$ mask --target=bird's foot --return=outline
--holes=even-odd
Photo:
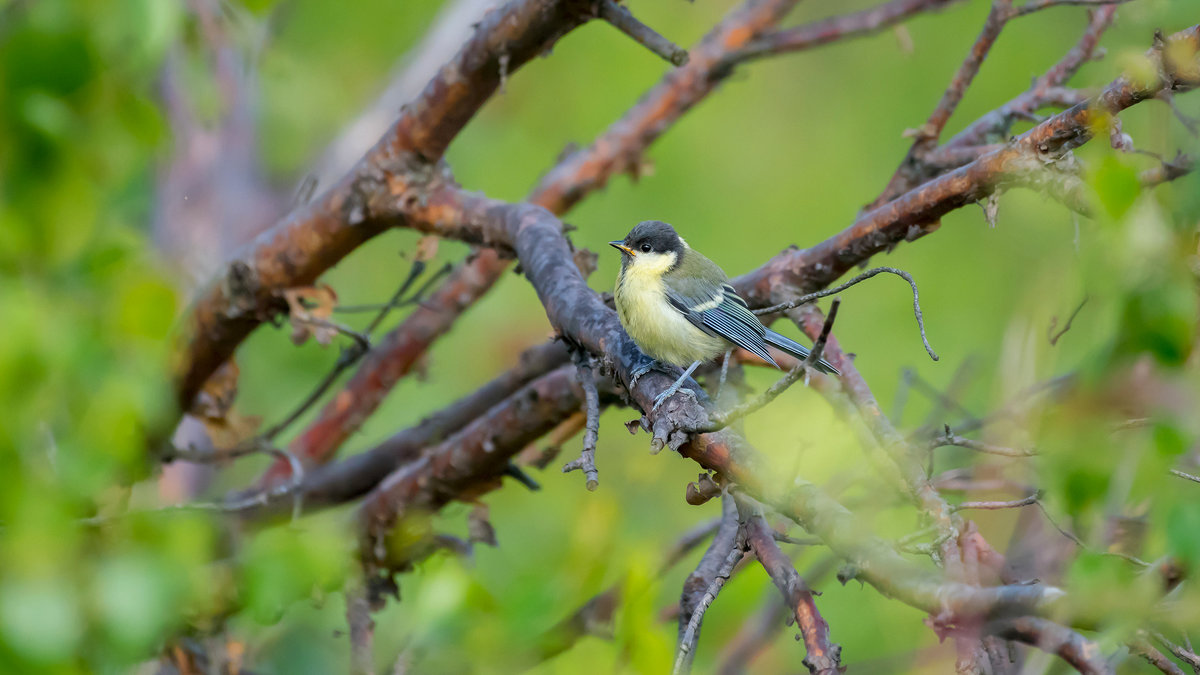
[[[628,386],[628,390],[631,394],[636,388],[636,384],[641,377],[652,370],[657,370],[669,375],[674,375],[677,370],[672,370],[667,366],[654,359],[643,355],[631,372],[630,381]]]
[[[652,412],[656,411],[666,399],[677,393],[685,394],[694,400],[698,400],[695,392],[692,389],[681,387],[688,377],[686,374],[681,377],[667,389],[655,397],[651,411]]]

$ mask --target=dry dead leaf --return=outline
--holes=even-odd
[[[586,248],[580,247],[573,250],[573,261],[583,277],[586,279],[597,269],[599,255],[597,253]]]
[[[228,410],[224,416],[217,418],[202,418],[205,429],[215,451],[219,455],[221,451],[230,450],[238,446],[243,442],[255,436],[262,423],[261,416],[241,415],[235,410]]]
[[[295,345],[302,345],[310,336],[323,346],[328,346],[337,334],[337,330],[328,323],[337,304],[337,293],[328,285],[322,284],[318,286],[293,288],[283,291],[283,295],[289,306],[289,320],[293,329],[291,338]]]
[[[420,262],[427,262],[435,257],[437,253],[439,244],[439,238],[434,235],[428,235],[420,238],[415,248],[414,256],[414,260]]]

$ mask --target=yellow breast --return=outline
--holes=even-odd
[[[623,327],[643,352],[657,360],[681,367],[697,360],[705,361],[715,357],[728,347],[723,339],[708,334],[696,327],[668,302],[662,279],[662,272],[651,265],[630,264],[619,275],[614,293],[615,304]]]

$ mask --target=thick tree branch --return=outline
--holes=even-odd
[[[419,304],[408,317],[367,354],[359,368],[338,394],[323,408],[318,416],[289,446],[289,451],[310,466],[328,461],[342,444],[353,435],[378,407],[399,380],[413,371],[435,340],[447,332],[466,309],[497,280],[489,270],[506,267],[494,250],[483,249],[476,257],[457,266],[434,294]],[[264,485],[272,485],[289,475],[288,466],[276,462],[264,478]]]
[[[1049,653],[1056,654],[1079,672],[1088,675],[1108,675],[1113,672],[1096,643],[1088,640],[1076,632],[1046,619],[1031,617],[1018,617],[995,622],[985,627],[985,632],[1000,637],[1029,644]]]
[[[483,18],[471,40],[439,72],[378,143],[347,174],[320,197],[289,215],[229,262],[191,308],[185,348],[177,376],[177,400],[185,411],[206,379],[262,320],[279,310],[277,294],[284,289],[305,286],[363,242],[396,223],[393,213],[380,213],[373,207],[381,195],[404,193],[418,200],[422,183],[453,138],[500,85],[502,57],[509,73],[550,47],[562,35],[588,18],[573,0],[516,0]]]
[[[722,500],[722,519],[716,535],[695,569],[685,581],[680,600],[678,651],[673,670],[676,675],[690,672],[704,614],[745,552],[745,534],[739,518],[738,508],[732,495],[725,493]]]
[[[372,449],[339,462],[318,468],[308,473],[294,490],[260,490],[255,494],[263,497],[254,501],[255,507],[245,512],[244,517],[251,520],[277,515],[294,498],[298,498],[308,510],[340,504],[361,497],[372,489],[391,472],[420,456],[427,447],[442,443],[452,434],[499,405],[518,406],[517,392],[534,380],[568,363],[567,348],[561,342],[551,342],[530,349],[522,354],[517,366],[414,426],[399,432]],[[251,498],[242,496],[234,499],[241,500]]]
[[[420,527],[421,520],[453,499],[462,499],[495,487],[510,458],[528,443],[544,434],[577,410],[583,398],[571,367],[564,366],[528,384],[505,402],[496,406],[442,443],[427,450],[392,473],[365,498],[360,509],[363,540],[360,551],[368,571],[404,568],[428,549],[429,542],[419,538],[414,543],[411,527]],[[414,519],[409,528],[401,527],[398,535],[393,529],[397,521],[407,517]]]
[[[543,206],[557,214],[563,214],[587,194],[602,187],[612,173],[627,170],[623,164],[611,161],[614,153],[622,153],[635,165],[648,145],[658,138],[683,112],[713,90],[718,79],[712,65],[724,55],[780,19],[794,0],[749,2],[732,13],[693,50],[702,58],[689,66],[686,73],[671,72],[640,103],[587,148],[564,158],[527,198],[530,203]],[[393,386],[412,368],[434,339],[441,335],[468,306],[478,301],[509,268],[509,262],[492,251],[485,251],[460,264],[420,310],[391,332],[345,387],[292,446],[292,452],[318,462],[327,460],[378,406]],[[287,467],[277,463],[272,469],[268,484],[287,475]]]
[[[995,110],[979,118],[926,157],[928,162],[945,161],[946,154],[962,148],[984,144],[990,141],[1003,139],[1013,124],[1019,119],[1030,119],[1041,107],[1054,106],[1066,108],[1083,103],[1088,98],[1080,92],[1063,87],[1085,62],[1093,58],[1100,38],[1111,24],[1116,11],[1116,6],[1104,6],[1091,13],[1088,24],[1081,38],[1060,60],[1043,75],[1035,80],[1031,88]]]
[[[830,640],[829,625],[817,610],[813,593],[775,542],[774,533],[759,510],[751,504],[738,504],[746,512],[743,516],[747,543],[783,597],[786,605],[794,616],[807,652],[803,663],[813,675],[835,675],[841,671],[840,660],[841,647]]]
[[[1181,63],[1164,63],[1160,50],[1152,50],[1147,54],[1159,75],[1146,82],[1136,82],[1123,77],[1114,81],[1100,94],[1041,123],[1002,148],[992,152],[967,165],[932,180],[876,208],[861,214],[853,225],[811,248],[786,250],[760,268],[735,280],[740,294],[754,305],[766,305],[819,289],[877,253],[890,249],[901,242],[915,240],[937,229],[940,217],[962,206],[979,201],[1016,176],[1036,172],[1092,138],[1097,123],[1163,91],[1188,91],[1200,84],[1195,72],[1200,41],[1200,26],[1194,26],[1167,38],[1178,46],[1171,52],[1180,55]]]

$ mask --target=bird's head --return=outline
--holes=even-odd
[[[687,247],[686,243],[669,224],[659,221],[644,221],[633,228],[623,240],[608,243],[622,252],[622,268],[652,271],[661,274],[678,265]]]

